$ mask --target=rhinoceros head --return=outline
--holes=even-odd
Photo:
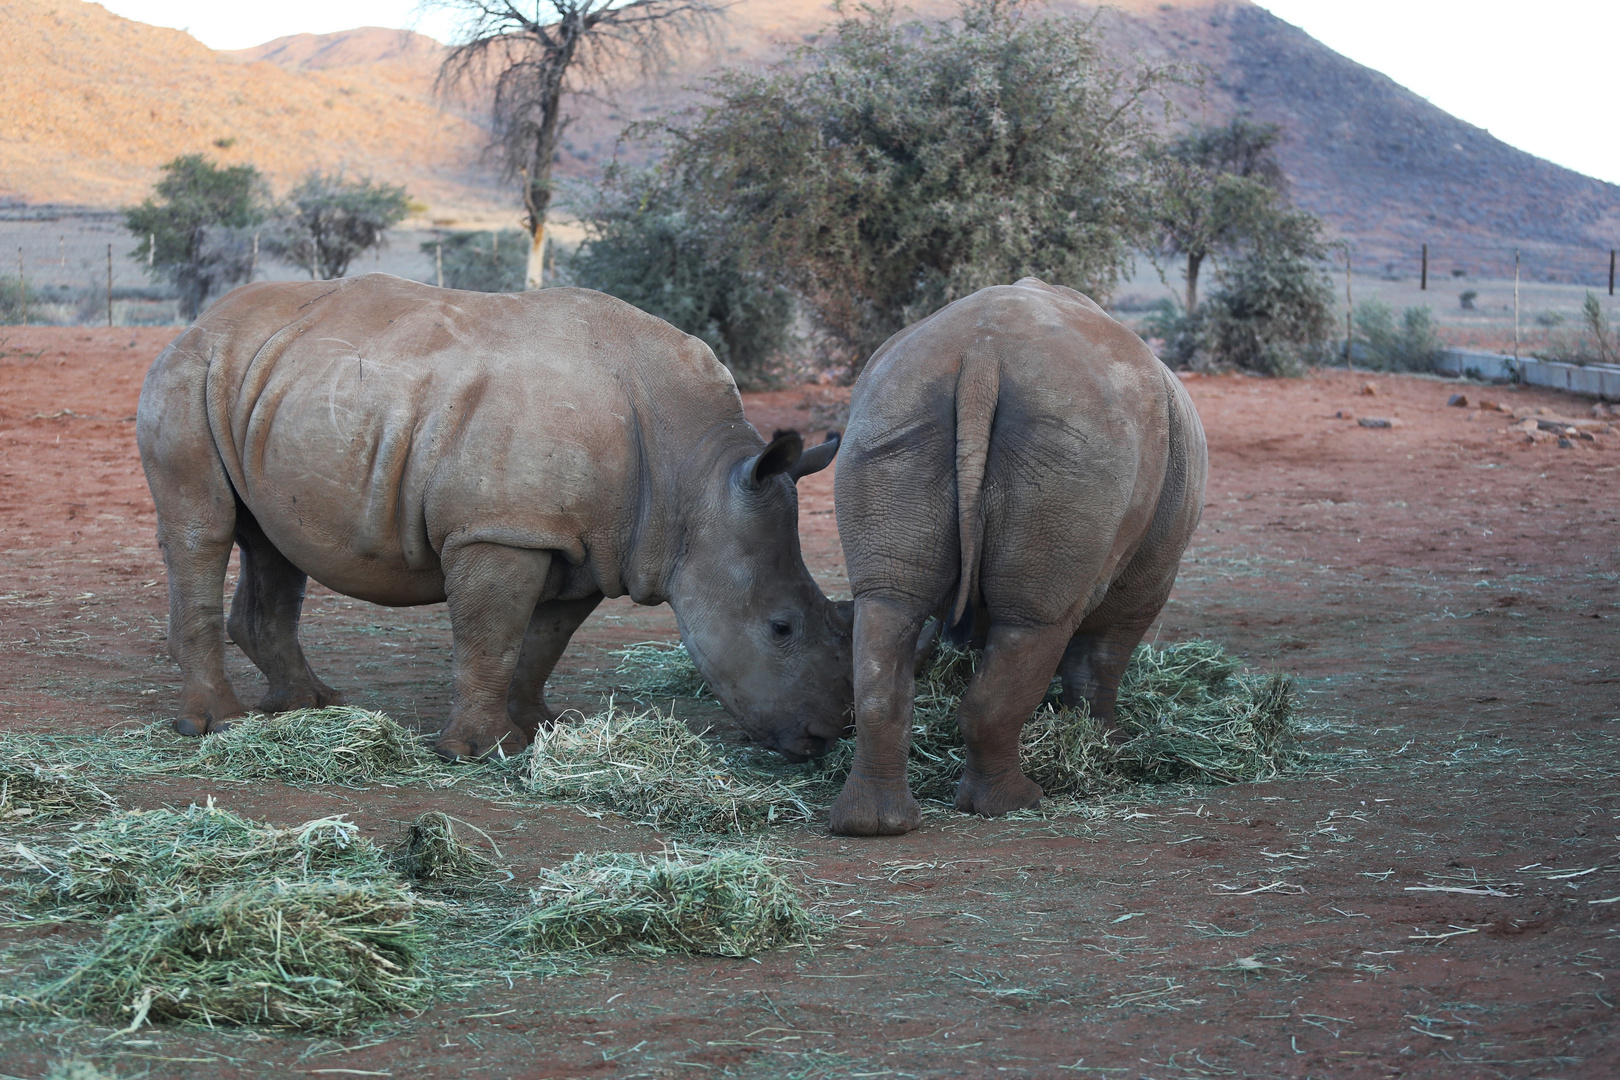
[[[699,512],[688,516],[687,540],[670,596],[688,651],[712,691],[752,740],[797,762],[822,753],[845,732],[851,722],[852,692],[851,605],[828,600],[803,563],[798,537],[796,480],[828,466],[838,449],[838,435],[807,452],[797,432],[780,432],[764,449],[719,471]]]

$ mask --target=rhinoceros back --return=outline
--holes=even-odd
[[[217,449],[235,491],[275,546],[296,565],[333,589],[381,603],[421,603],[443,598],[439,556],[446,546],[482,541],[560,551],[572,566],[585,565],[604,593],[619,595],[622,556],[637,517],[638,474],[648,453],[669,454],[670,427],[657,414],[683,410],[676,432],[741,420],[740,400],[731,379],[704,346],[666,324],[602,294],[571,288],[524,294],[482,294],[436,289],[381,274],[335,282],[257,285],[236,291],[216,305],[175,347],[207,352],[207,411]]]

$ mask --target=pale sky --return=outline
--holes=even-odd
[[[1449,112],[1524,150],[1600,179],[1620,184],[1620,80],[1616,74],[1620,34],[1620,0],[1538,0],[1530,4],[1500,0],[1260,0],[1262,5],[1348,57],[1380,71]],[[417,0],[276,0],[270,3],[222,3],[218,0],[102,0],[110,11],[143,22],[186,29],[211,48],[243,48],[296,32],[325,33],[367,25],[411,28],[445,40],[454,28],[442,15],[417,19]]]

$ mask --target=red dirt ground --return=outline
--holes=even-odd
[[[1377,377],[1377,396],[1359,393],[1366,376],[1336,371],[1285,382],[1230,376],[1190,380],[1212,447],[1208,507],[1158,636],[1215,638],[1256,664],[1297,674],[1313,750],[1337,754],[1337,766],[1261,785],[1140,791],[1083,819],[995,822],[938,812],[907,838],[849,841],[809,827],[775,834],[798,853],[807,892],[846,917],[825,945],[740,960],[605,961],[595,975],[495,983],[345,1042],[161,1027],[103,1041],[107,1028],[0,1020],[0,1073],[35,1078],[70,1047],[127,1076],[597,1076],[1604,1077],[1620,1073],[1620,984],[1620,783],[1620,549],[1620,435],[1565,449],[1504,434],[1506,419],[1444,406],[1457,385],[1418,377]],[[177,697],[177,671],[164,650],[164,579],[130,422],[144,369],[173,331],[33,328],[0,331],[0,724],[15,729],[96,729],[166,718]],[[384,840],[422,809],[444,808],[498,836],[519,877],[583,850],[658,848],[654,831],[561,808],[510,809],[452,791],[257,789],[184,781],[117,792],[127,806],[177,805],[212,793],[226,807],[284,824],[341,811]],[[355,700],[431,729],[447,710],[448,631],[443,609],[378,609],[312,588],[305,642],[317,670]],[[555,680],[555,701],[590,708],[611,685],[612,646],[675,633],[669,611],[606,603],[579,634]],[[830,592],[844,589],[827,473],[803,483],[805,556]],[[746,399],[758,427],[806,426],[824,390],[787,390]],[[1483,390],[1511,406],[1587,416],[1587,404],[1548,391]],[[1386,430],[1331,417],[1340,408],[1404,421]],[[231,672],[249,701],[258,675],[237,655]]]

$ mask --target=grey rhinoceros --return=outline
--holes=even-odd
[[[852,771],[829,815],[833,832],[851,835],[895,834],[917,827],[920,811],[906,783],[915,649],[925,622],[935,616],[954,627],[971,614],[985,642],[983,659],[959,706],[967,759],[955,801],[958,809],[992,816],[1036,804],[1044,792],[1019,769],[1019,734],[1058,671],[1067,704],[1084,697],[1095,715],[1112,724],[1118,683],[1126,662],[1167,599],[1185,547],[1201,515],[1208,457],[1201,422],[1183,386],[1137,337],[1082,294],[1027,278],[965,297],[892,337],[875,353],[854,390],[835,486],[837,518],[854,597],[856,751]]]
[[[735,383],[703,343],[617,299],[577,288],[504,295],[451,291],[375,273],[337,282],[251,284],[227,295],[158,357],[145,380],[137,416],[138,445],[158,514],[158,534],[168,570],[171,644],[185,679],[176,728],[187,735],[219,730],[244,711],[223,670],[222,584],[233,542],[241,548],[241,575],[230,610],[229,633],[268,678],[267,712],[337,702],[340,696],[312,673],[296,637],[307,575],[346,595],[395,607],[448,601],[453,640],[452,706],[437,748],[449,757],[515,750],[556,717],[544,701],[545,682],[573,633],[603,598],[627,594],[640,604],[670,603],[697,668],[749,736],[797,760],[820,751],[848,726],[849,696],[848,611],[825,599],[800,558],[795,480],[830,463],[836,439],[807,452],[794,432],[766,444],[745,419]]]

